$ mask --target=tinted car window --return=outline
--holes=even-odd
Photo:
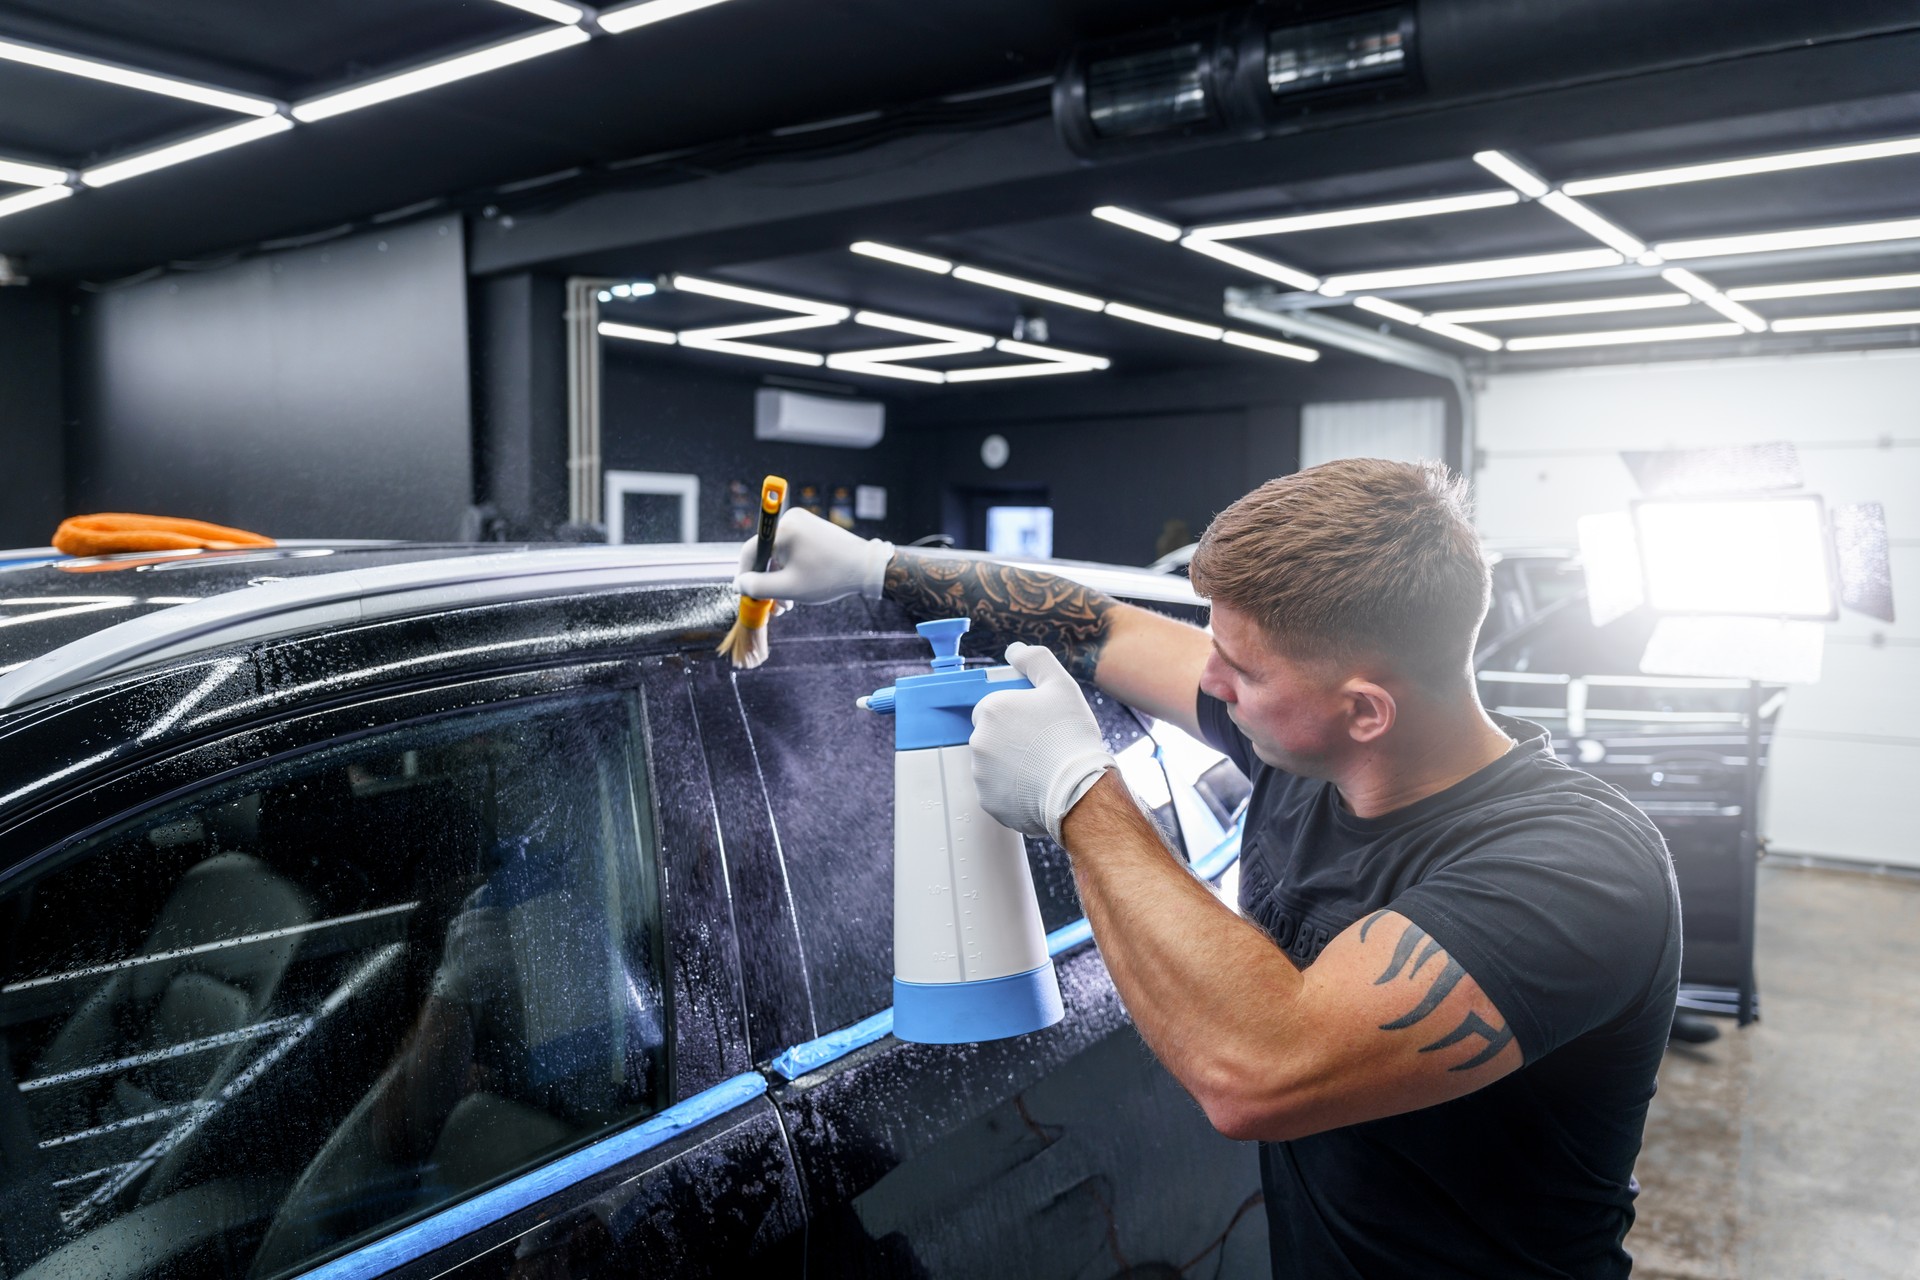
[[[312,751],[152,810],[80,845],[0,897],[0,1032],[14,1087],[0,1090],[0,1131],[13,1136],[6,1167],[11,1262],[31,1277],[269,1277],[305,1267],[655,1108],[663,1102],[665,1027],[655,853],[636,705],[618,696],[540,700],[398,728]]]
[[[860,1020],[892,1003],[893,724],[891,718],[855,709],[854,700],[903,676],[926,673],[926,662],[854,662],[842,665],[768,667],[739,674],[737,684],[776,825],[809,973],[817,1024],[821,1032]],[[1027,840],[1042,921],[1049,930],[1082,916],[1066,853],[1051,840]],[[1111,751],[1119,752],[1144,736],[1138,720],[1123,705],[1089,688],[1089,700]],[[1159,786],[1163,828],[1175,831],[1163,776]],[[1145,765],[1158,774],[1159,766],[1148,755]]]

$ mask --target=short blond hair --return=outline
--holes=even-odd
[[[1437,461],[1412,463],[1374,459],[1344,459],[1269,481],[1220,512],[1203,535],[1190,564],[1191,578],[1196,591],[1252,617],[1283,654],[1303,660],[1381,658],[1428,688],[1449,688],[1470,677],[1471,656],[1490,598],[1490,573],[1472,522],[1466,482]]]

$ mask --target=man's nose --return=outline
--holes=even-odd
[[[1210,656],[1203,670],[1200,681],[1201,691],[1223,702],[1231,703],[1235,700],[1232,695],[1231,681],[1226,678],[1226,672],[1216,656]]]

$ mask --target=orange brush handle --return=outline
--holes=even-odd
[[[761,487],[761,509],[753,565],[754,573],[765,573],[770,566],[779,518],[790,488],[786,479],[769,474]],[[742,596],[739,606],[739,620],[749,630],[765,627],[774,602]]]

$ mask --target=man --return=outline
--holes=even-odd
[[[1470,659],[1489,596],[1489,575],[1466,511],[1464,485],[1439,466],[1347,459],[1270,482],[1235,503],[1209,527],[1191,563],[1194,587],[1212,600],[1212,635],[1038,571],[895,551],[790,512],[779,531],[779,570],[738,579],[743,592],[808,601],[884,593],[918,617],[969,615],[1035,687],[983,700],[972,741],[982,805],[1006,824],[1065,845],[1105,964],[1145,1041],[1227,1137],[1260,1140],[1275,1275],[1291,1277],[1614,1277],[1628,1274],[1634,1162],[1674,1008],[1679,956],[1679,902],[1661,836],[1617,791],[1556,761],[1540,727],[1482,710]],[[1216,745],[1251,777],[1237,916],[1175,860],[1120,780],[1073,676]]]

